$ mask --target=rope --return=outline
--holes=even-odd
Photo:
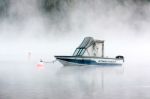
[[[40,62],[47,63],[53,63],[53,64],[58,60],[48,61],[44,61],[41,59],[40,58]]]

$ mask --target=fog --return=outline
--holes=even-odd
[[[0,92],[0,98],[5,99],[16,99],[21,97],[25,99],[34,99],[32,98],[41,99],[51,99],[52,96],[55,99],[60,98],[85,99],[97,98],[112,99],[120,98],[125,99],[132,98],[147,99],[150,97],[148,93],[149,89],[150,81],[148,77],[149,73],[150,41],[149,27],[150,23],[150,0],[75,0],[0,0],[0,61],[1,65],[0,74],[0,88],[2,89]],[[36,69],[36,64],[42,59],[46,61],[50,61],[55,60],[53,55],[72,55],[75,49],[82,41],[86,36],[90,36],[100,40],[105,40],[105,56],[112,57],[119,55],[123,55],[125,58],[125,63],[120,67],[87,67],[89,66],[81,67],[63,67],[59,62],[44,64],[44,69],[40,70]]]
[[[19,49],[23,54],[25,49],[27,52],[32,51],[38,51],[43,52],[48,51],[45,53],[55,54],[72,54],[74,50],[86,36],[91,36],[97,39],[105,40],[106,43],[105,48],[105,54],[114,56],[117,54],[128,55],[127,58],[130,57],[149,55],[148,51],[150,48],[148,44],[149,42],[149,1],[147,0],[141,1],[143,0],[117,0],[113,1],[105,0],[96,0],[92,1],[88,0],[85,1],[81,0],[80,1],[76,0],[47,0],[43,1],[31,0],[18,0],[20,1],[14,0],[1,0],[1,7],[2,8],[0,27],[1,31],[0,35],[1,41],[1,53],[10,53],[11,55],[11,50],[16,50],[16,55]],[[60,50],[66,52],[59,53]],[[54,53],[54,50],[58,52]]]

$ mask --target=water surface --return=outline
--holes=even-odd
[[[134,99],[132,98],[141,99],[149,99],[150,97],[150,84],[149,71],[150,69],[148,65],[131,65],[126,62],[123,66],[108,66],[106,67],[102,66],[98,67],[94,66],[95,67],[89,66],[82,66],[80,67],[76,66],[68,67],[64,67],[59,63],[57,62],[53,64],[44,64],[44,68],[37,68],[36,63],[38,62],[36,61],[1,61],[0,64],[0,99],[96,99],[100,98],[105,99]]]

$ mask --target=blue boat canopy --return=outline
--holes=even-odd
[[[81,44],[77,47],[73,54],[73,56],[91,56],[104,57],[104,41],[102,40],[95,40],[91,37],[85,37]]]

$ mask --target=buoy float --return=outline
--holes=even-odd
[[[43,69],[44,67],[44,66],[43,62],[40,62],[36,65],[38,69]]]

